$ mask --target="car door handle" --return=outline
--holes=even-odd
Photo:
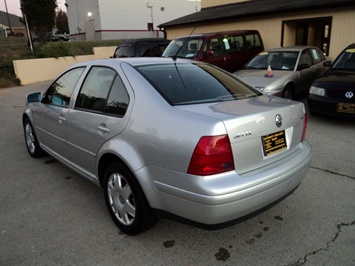
[[[58,119],[58,122],[61,124],[65,122],[66,120],[61,114]]]
[[[98,128],[98,129],[101,134],[108,133],[111,131],[105,126],[107,125],[101,124]]]

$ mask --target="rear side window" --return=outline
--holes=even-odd
[[[120,77],[117,75],[113,83],[110,94],[108,98],[105,110],[106,113],[112,114],[120,116],[124,116],[127,110],[129,101],[129,96]]]
[[[164,65],[140,66],[136,68],[156,89],[171,105],[182,105],[215,102],[228,101],[248,98],[260,95],[260,92],[248,87],[240,82],[233,76],[222,71],[208,64],[168,64]]]
[[[237,52],[241,51],[245,49],[244,39],[243,36],[228,36],[230,37],[226,37],[226,39],[228,42],[229,49],[225,49],[228,51],[226,52],[234,53],[232,52]]]
[[[76,108],[105,113],[122,116],[126,113],[129,101],[129,97],[123,83],[115,70],[105,67],[92,67],[85,80],[82,87],[77,100]]]
[[[261,48],[262,48],[262,46],[260,38],[258,34],[247,34],[249,35],[245,35],[246,41],[246,45],[248,49]]]

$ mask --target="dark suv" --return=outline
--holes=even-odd
[[[113,58],[126,57],[160,57],[170,41],[165,39],[159,38],[147,38],[145,39],[140,39],[124,40],[116,49],[114,53]]]

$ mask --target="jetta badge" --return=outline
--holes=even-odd
[[[275,118],[275,123],[277,127],[281,127],[282,123],[282,116],[278,114],[277,114]]]
[[[353,98],[354,94],[353,92],[349,91],[345,93],[345,97],[349,99]]]

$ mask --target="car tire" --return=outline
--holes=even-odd
[[[41,148],[37,139],[37,137],[34,130],[29,118],[25,118],[23,122],[23,126],[25,139],[27,149],[29,153],[33,158],[37,158],[41,157],[45,155],[45,153]]]
[[[121,231],[129,235],[136,235],[149,229],[155,225],[158,219],[154,215],[145,197],[143,192],[134,176],[128,168],[119,162],[115,162],[110,164],[106,171],[104,178],[104,191],[105,201],[110,215],[117,226]]]
[[[294,99],[294,90],[292,85],[288,84],[289,85],[286,85],[283,91],[282,96],[283,98],[290,99],[290,100]]]

